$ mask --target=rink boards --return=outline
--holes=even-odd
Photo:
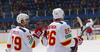
[[[3,43],[7,43],[8,35],[9,37],[9,32],[4,33],[6,32],[0,32],[0,44]],[[97,27],[93,28],[93,35],[94,39],[100,38],[100,27]],[[80,35],[81,29],[79,28],[75,28],[73,29],[72,30],[72,37],[76,37]],[[87,39],[86,38],[86,34],[85,32],[83,38]],[[34,32],[33,30],[32,32]]]

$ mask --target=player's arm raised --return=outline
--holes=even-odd
[[[33,48],[37,46],[40,41],[39,39],[42,33],[42,28],[40,27],[39,26],[31,36],[31,34],[28,30],[25,34],[24,40],[27,46],[31,48]]]

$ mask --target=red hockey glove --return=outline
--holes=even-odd
[[[79,40],[78,45],[81,45],[83,42],[83,37],[82,39],[79,35],[78,38],[78,42]]]
[[[39,39],[43,32],[42,31],[42,27],[40,25],[35,31],[33,35],[33,36],[38,38]]]
[[[83,43],[83,37],[82,39],[79,35],[78,38],[74,38],[76,42],[75,45],[75,46],[80,45]]]

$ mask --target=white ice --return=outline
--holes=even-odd
[[[100,52],[100,39],[95,39],[97,40],[84,40],[83,44],[78,47],[78,52]],[[40,43],[37,47],[33,49],[33,52],[46,52],[46,47],[44,46]],[[6,44],[0,44],[0,52],[7,52],[5,51],[6,47]]]

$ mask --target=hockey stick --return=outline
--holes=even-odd
[[[86,27],[85,29],[81,31],[81,33],[80,37],[82,37],[84,32],[91,27]],[[75,48],[73,52],[75,52],[77,50],[77,46],[75,46]]]
[[[81,28],[81,32],[83,29],[83,25],[82,21],[78,16],[77,19],[79,21]]]
[[[78,16],[77,19],[78,20],[81,27],[81,38],[83,34],[82,32],[84,31],[82,31],[83,29],[83,25],[82,21]],[[73,52],[75,52],[77,50],[77,46],[75,46]]]
[[[81,20],[78,16],[77,18],[80,24],[81,28],[81,33],[80,37],[82,37],[84,32],[91,27],[86,27],[83,31],[83,25]],[[73,52],[75,52],[77,50],[77,46],[75,46],[75,48]]]

